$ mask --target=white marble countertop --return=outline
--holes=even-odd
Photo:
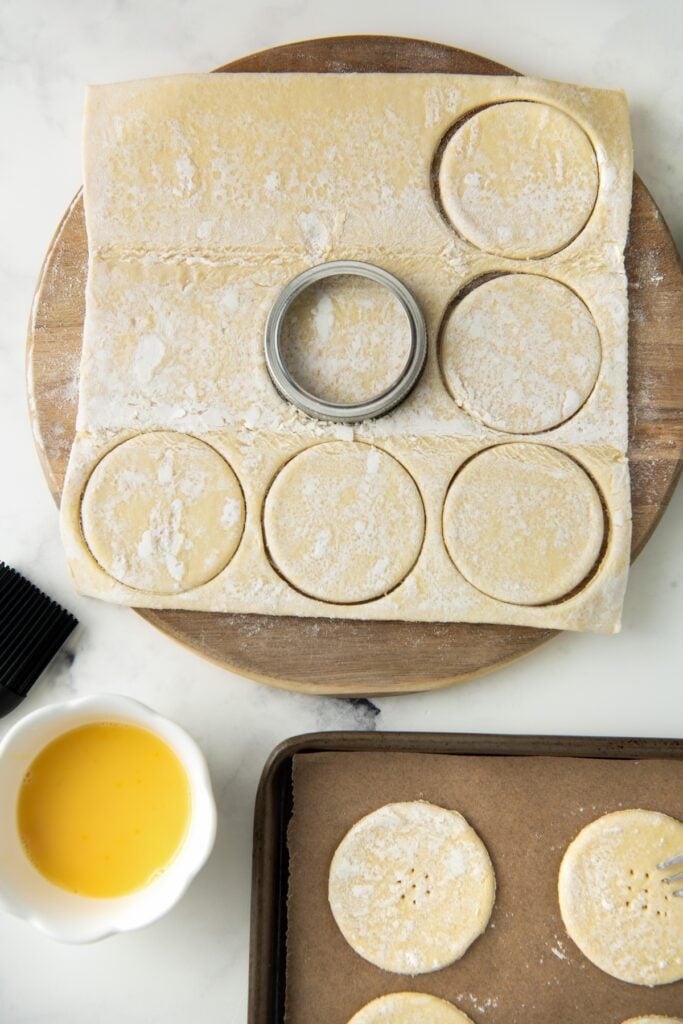
[[[279,692],[235,676],[197,658],[152,629],[130,611],[77,597],[69,582],[60,545],[56,515],[33,447],[24,398],[24,336],[34,283],[51,234],[80,182],[79,145],[83,84],[206,69],[248,52],[296,39],[347,33],[384,33],[435,39],[485,54],[528,73],[595,86],[624,86],[632,108],[637,168],[657,200],[680,246],[683,241],[683,131],[680,114],[683,98],[683,13],[679,0],[572,0],[571,4],[538,0],[482,0],[475,4],[398,0],[281,0],[238,3],[233,0],[60,0],[6,0],[0,12],[0,73],[2,213],[0,356],[1,480],[0,555],[76,614],[82,624],[21,708],[0,724],[0,735],[24,711],[76,694],[115,691],[136,696],[185,726],[201,744],[210,762],[219,809],[218,841],[209,863],[178,907],[150,928],[84,948],[51,943],[18,919],[0,917],[0,1020],[3,1024],[108,1022],[242,1024],[246,1019],[252,807],[259,774],[270,748],[286,736],[321,729],[447,730],[479,732],[683,736],[683,662],[680,637],[683,612],[683,492],[679,492],[631,574],[622,634],[615,637],[564,634],[526,659],[491,676],[446,691],[356,704]]]

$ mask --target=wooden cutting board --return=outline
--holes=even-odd
[[[398,693],[439,688],[483,674],[525,655],[555,636],[557,631],[490,624],[382,622],[222,614],[176,610],[162,611],[140,609],[137,614],[197,653],[233,671],[276,686],[313,693],[346,696]],[[683,273],[671,235],[647,189],[636,175],[626,259],[630,302],[629,354],[630,460],[633,513],[632,558],[640,552],[662,516],[680,474],[683,452]],[[75,426],[87,266],[87,245],[82,199],[79,192],[65,214],[48,249],[36,289],[27,341],[27,381],[30,413],[40,459],[55,502],[59,502]],[[350,36],[306,41],[266,50],[220,67],[219,72],[416,72],[510,74],[512,70],[475,54],[434,43],[386,36]]]

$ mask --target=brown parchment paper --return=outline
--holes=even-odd
[[[618,1024],[631,1016],[649,1014],[683,1015],[683,982],[651,989],[619,982],[592,965],[567,936],[559,912],[556,890],[559,865],[566,846],[584,825],[604,813],[624,807],[658,809],[680,819],[683,808],[683,761],[444,755],[385,753],[305,753],[293,757],[294,808],[288,835],[290,858],[286,995],[286,1024],[344,1024],[363,1004],[384,993],[409,990],[428,992],[452,1001],[475,1021],[496,1024]],[[327,900],[328,869],[335,848],[354,821],[387,802],[422,799],[460,811],[480,834],[491,856],[497,877],[496,903],[489,926],[459,962],[443,970],[413,978],[387,973],[362,960],[345,941],[334,922]]]

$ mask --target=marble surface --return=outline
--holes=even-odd
[[[113,691],[134,695],[180,723],[196,737],[209,759],[219,808],[218,841],[210,861],[179,906],[167,918],[145,930],[88,947],[60,946],[13,918],[0,917],[0,1020],[5,1024],[108,1022],[240,1024],[246,1020],[251,823],[255,787],[265,758],[277,741],[294,734],[321,729],[384,729],[683,736],[683,671],[680,635],[683,610],[683,494],[680,490],[631,575],[622,634],[612,637],[565,634],[530,657],[487,678],[434,694],[355,702],[292,695],[244,680],[202,661],[153,630],[129,610],[76,597],[68,579],[58,536],[57,516],[41,474],[27,421],[23,375],[25,328],[35,279],[50,236],[80,181],[79,140],[83,84],[211,68],[241,54],[294,39],[355,32],[386,33],[436,39],[479,52],[530,73],[597,86],[624,86],[632,106],[637,168],[660,205],[681,247],[683,240],[683,124],[679,116],[683,98],[683,11],[679,0],[574,0],[570,4],[540,0],[490,0],[453,6],[437,0],[345,0],[344,4],[306,0],[226,0],[59,0],[4,0],[0,10],[0,167],[3,247],[0,251],[0,437],[0,555],[78,615],[81,625],[21,708],[0,724],[0,736],[24,711],[77,694]]]

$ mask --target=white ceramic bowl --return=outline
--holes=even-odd
[[[207,859],[214,844],[216,828],[216,811],[206,762],[196,743],[177,725],[133,699],[116,695],[85,697],[44,707],[24,717],[11,728],[0,745],[0,907],[29,922],[54,939],[72,943],[92,942],[114,934],[142,927],[158,919],[176,904]],[[73,894],[48,882],[28,859],[18,835],[16,809],[19,788],[29,765],[42,748],[61,733],[89,723],[103,721],[131,723],[152,731],[173,749],[186,771],[191,791],[191,815],[186,837],[171,863],[155,880],[145,887],[123,897],[98,899]]]

